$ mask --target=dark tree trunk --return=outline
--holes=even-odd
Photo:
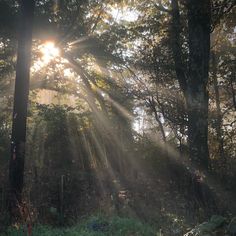
[[[203,88],[205,87],[196,88],[196,91],[192,90],[188,96],[187,104],[188,112],[188,138],[190,158],[193,163],[197,164],[198,167],[206,169],[208,168],[209,157],[208,142],[208,92]]]
[[[209,66],[210,44],[210,26],[211,18],[210,11],[211,13],[210,0],[187,0],[187,7],[188,13],[187,17],[188,21],[188,28],[189,32],[188,36],[189,50],[189,61],[188,65],[184,62],[181,44],[181,24],[178,0],[172,0],[171,3],[172,25],[171,29],[172,49],[175,66],[176,75],[180,85],[180,87],[185,97],[188,114],[188,138],[190,159],[201,168],[207,169],[209,164],[208,137],[208,100],[209,100],[207,88]]]
[[[27,109],[29,89],[30,66],[31,56],[32,32],[32,26],[34,7],[34,0],[22,0],[18,2],[20,5],[21,21],[19,26],[18,45],[17,60],[16,71],[15,90],[14,97],[13,120],[12,128],[11,145],[11,154],[9,166],[10,197],[9,201],[10,205],[10,210],[13,217],[22,201],[22,196],[24,169],[25,144],[26,136],[26,129]]]
[[[172,24],[171,25],[171,41],[173,56],[175,66],[175,70],[176,74],[180,87],[184,94],[184,96],[186,96],[187,86],[187,78],[186,63],[184,63],[182,50],[181,45],[181,25],[179,7],[178,0],[172,0],[171,3]]]
[[[230,86],[232,94],[232,99],[234,108],[236,111],[236,96],[233,82],[233,78],[235,78],[235,72],[233,72],[233,76],[231,76],[230,81]]]
[[[200,168],[208,168],[209,161],[208,140],[208,104],[209,98],[207,89],[209,66],[210,46],[211,8],[210,0],[187,0],[188,18],[189,42],[189,73],[187,93],[188,122],[188,133],[190,157]]]

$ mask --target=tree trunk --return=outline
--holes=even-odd
[[[24,167],[25,147],[26,133],[26,129],[27,109],[29,89],[30,66],[31,56],[32,32],[32,25],[34,9],[34,4],[35,4],[33,0],[19,0],[20,8],[21,18],[19,30],[18,41],[17,63],[16,68],[15,92],[14,95],[13,122],[12,126],[11,147],[11,154],[9,166],[9,174],[10,194],[9,199],[11,215],[15,217],[18,211],[22,201],[22,193],[23,185]]]
[[[208,140],[208,100],[209,100],[207,88],[209,65],[210,43],[210,28],[211,18],[210,11],[211,13],[210,0],[187,0],[187,7],[188,13],[187,17],[188,21],[188,28],[189,32],[188,36],[189,48],[189,54],[188,65],[184,62],[182,49],[181,46],[181,24],[178,0],[172,0],[171,3],[172,11],[171,9],[172,18],[171,33],[173,58],[175,63],[175,69],[178,82],[185,97],[188,114],[188,134],[189,152],[190,158],[198,167],[206,169],[208,168],[209,161]]]
[[[184,63],[183,55],[181,45],[181,25],[179,7],[178,0],[172,0],[171,3],[171,12],[172,16],[171,31],[171,35],[170,33],[171,39],[171,43],[173,56],[175,69],[176,75],[181,89],[184,95],[185,96],[186,96],[187,86],[187,72],[186,67],[187,67],[186,63]]]
[[[210,46],[211,8],[210,0],[188,0],[187,3],[188,14],[189,46],[189,73],[187,93],[188,124],[188,135],[190,158],[199,168],[208,168],[209,161],[208,138],[208,104],[209,98],[207,89],[209,66]]]
[[[192,162],[201,168],[207,169],[208,167],[209,152],[208,149],[208,92],[201,86],[198,88],[196,88],[196,92],[192,90],[189,96],[187,101],[188,117],[188,139],[190,158]]]
[[[233,82],[233,78],[235,78],[235,72],[233,72],[233,76],[231,76],[230,81],[230,86],[232,94],[232,99],[234,108],[236,111],[236,96]]]

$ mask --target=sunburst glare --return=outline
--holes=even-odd
[[[53,41],[46,41],[45,43],[41,44],[37,47],[37,51],[40,53],[40,57],[35,61],[31,69],[33,73],[37,72],[43,68],[51,62],[59,58],[60,56],[60,50],[55,44]],[[60,59],[61,61],[63,60],[61,59]]]
[[[42,54],[42,59],[45,63],[49,63],[52,60],[59,56],[60,53],[59,48],[56,47],[54,42],[49,41],[45,43],[44,44],[39,46],[40,51]]]

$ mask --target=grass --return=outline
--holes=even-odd
[[[103,216],[94,216],[80,223],[68,228],[56,228],[51,226],[41,225],[34,225],[33,230],[32,236],[155,236],[160,235],[148,225],[141,222],[135,219],[117,217],[107,218]],[[0,235],[1,236],[27,236],[26,232],[23,228],[17,229],[10,226],[6,232]]]

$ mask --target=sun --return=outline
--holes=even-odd
[[[59,48],[56,47],[54,42],[50,41],[49,41],[39,46],[41,47],[39,47],[41,54],[42,52],[42,59],[45,64],[48,63],[59,56],[60,54]]]
[[[37,72],[47,65],[51,62],[53,61],[57,62],[61,60],[62,59],[60,55],[60,50],[53,41],[46,41],[45,43],[41,44],[37,47],[37,51],[38,51],[40,56],[37,59],[34,63],[31,69],[33,73]]]

